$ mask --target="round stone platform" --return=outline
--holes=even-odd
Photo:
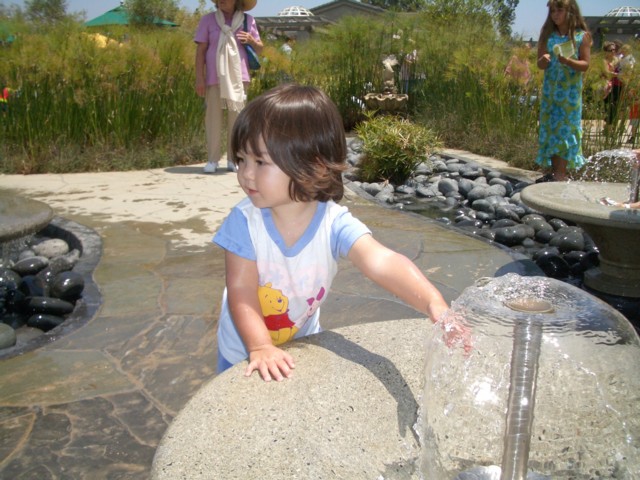
[[[362,324],[329,331],[294,342],[288,349],[296,361],[294,378],[280,382],[264,383],[255,372],[249,379],[242,375],[246,363],[237,365],[211,381],[196,394],[174,420],[164,436],[156,452],[151,477],[156,480],[181,479],[262,479],[327,478],[364,479],[419,478],[416,464],[420,446],[413,428],[417,421],[419,398],[423,383],[426,344],[435,327],[426,318]]]

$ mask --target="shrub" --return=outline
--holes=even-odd
[[[426,127],[395,116],[371,116],[356,127],[356,132],[363,142],[363,157],[359,165],[361,179],[366,182],[381,181],[388,181],[395,184],[402,184],[409,178],[419,164],[426,161],[433,151],[441,145],[436,135]]]

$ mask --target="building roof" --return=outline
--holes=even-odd
[[[386,11],[382,8],[366,4],[353,0],[334,0],[330,2],[308,10],[302,7],[290,7],[286,8],[279,13],[277,17],[259,17],[255,19],[260,28],[276,34],[287,32],[303,31],[310,32],[330,24],[334,23],[346,15],[371,14],[378,14]]]
[[[605,17],[640,17],[640,8],[627,6],[624,6],[613,9],[606,14]]]
[[[386,12],[383,8],[367,4],[354,0],[336,0],[320,5],[311,9],[312,12],[316,15],[323,15],[332,10],[342,9],[346,8],[354,12],[358,12],[376,14]]]
[[[286,16],[264,17],[258,17],[255,19],[260,29],[263,30],[270,31],[277,34],[288,31],[312,31],[320,27],[323,27],[334,22],[324,17],[312,15],[313,16]]]
[[[89,21],[85,22],[84,26],[90,27],[112,25],[129,25],[129,16],[124,7],[121,5]],[[154,18],[152,23],[159,26],[170,26],[174,27],[178,25],[170,21],[157,18]]]
[[[588,27],[592,34],[594,39],[594,48],[599,48],[608,40],[618,40],[624,42],[628,42],[634,39],[640,38],[640,8],[623,6],[611,10],[603,16],[588,16],[584,17]]]
[[[297,6],[292,6],[284,9],[278,13],[278,16],[285,17],[313,16],[314,14],[306,8]]]

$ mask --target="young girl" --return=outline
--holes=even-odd
[[[343,197],[342,173],[345,169],[346,143],[342,120],[336,107],[327,95],[315,88],[288,84],[277,87],[252,101],[240,114],[233,128],[230,159],[238,166],[238,180],[247,197],[233,209],[214,237],[214,242],[225,249],[226,285],[218,331],[218,372],[248,358],[247,377],[256,369],[266,382],[291,377],[294,361],[291,355],[278,347],[285,341],[320,332],[319,307],[326,298],[336,272],[338,257],[346,257],[368,277],[435,321],[440,320],[448,308],[440,293],[408,258],[388,249],[373,239],[368,228],[335,202]],[[466,349],[470,347],[468,330],[451,319],[444,328],[448,343],[462,340]]]
[[[580,168],[585,162],[582,152],[582,129],[581,125],[583,72],[588,69],[590,60],[591,37],[575,0],[550,0],[547,4],[549,11],[539,37],[537,66],[544,71],[544,77],[540,108],[539,147],[536,163],[546,168],[551,167],[551,172],[536,181],[563,181],[567,179],[567,170]]]

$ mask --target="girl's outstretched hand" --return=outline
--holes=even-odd
[[[461,344],[466,355],[470,354],[473,347],[471,331],[467,326],[465,326],[459,314],[449,309],[438,318],[437,322],[441,327],[443,331],[443,339],[447,347],[451,348]]]
[[[292,370],[295,366],[293,358],[290,354],[273,345],[264,345],[250,352],[249,357],[249,363],[244,374],[247,377],[251,375],[254,370],[258,371],[264,381],[268,382],[272,380],[281,381],[285,378],[291,378],[293,374]]]

